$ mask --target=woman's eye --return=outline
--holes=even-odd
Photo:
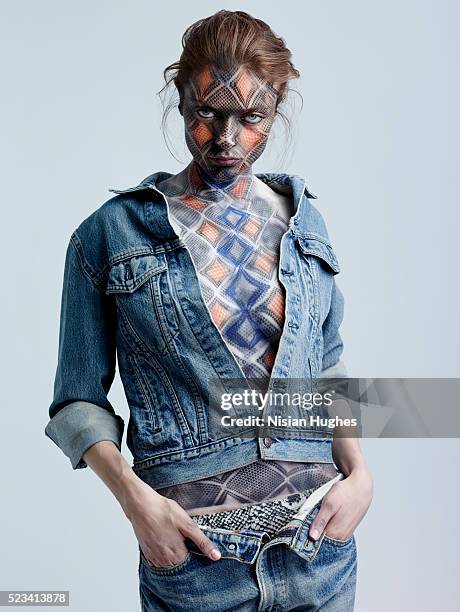
[[[210,110],[204,109],[197,109],[196,112],[200,117],[205,118],[210,118],[214,117],[214,113]]]
[[[263,118],[263,117],[257,114],[253,113],[254,114],[245,115],[244,118],[243,118],[245,122],[253,124],[259,123]]]

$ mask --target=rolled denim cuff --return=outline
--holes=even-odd
[[[88,466],[82,457],[86,450],[95,443],[102,440],[110,440],[114,442],[121,452],[121,446],[124,427],[124,422],[122,418],[95,404],[84,401],[76,401],[65,406],[49,421],[45,429],[45,434],[69,457],[73,469],[80,469]]]
[[[324,369],[320,374],[319,378],[348,378],[348,373],[345,365],[343,361],[339,360],[336,364]]]

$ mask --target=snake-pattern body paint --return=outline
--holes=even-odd
[[[186,143],[195,161],[211,180],[220,183],[231,182],[248,171],[250,167],[264,150],[276,114],[277,92],[272,85],[243,66],[238,67],[225,73],[210,66],[191,78],[184,87],[181,108],[184,120]]]

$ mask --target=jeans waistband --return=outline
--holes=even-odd
[[[268,543],[272,544],[283,543],[305,558],[313,559],[321,544],[324,532],[316,542],[308,537],[310,526],[319,510],[321,500],[335,482],[344,478],[343,474],[339,473],[338,475],[314,491],[299,510],[284,527],[279,530],[274,536],[270,536],[267,532],[247,529],[230,530],[199,525],[200,528],[221,552],[222,558],[232,558],[248,564],[254,563],[262,547]],[[188,547],[198,554],[203,554],[192,541],[187,541]]]

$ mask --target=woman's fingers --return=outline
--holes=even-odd
[[[325,497],[324,497],[319,510],[317,514],[310,527],[309,533],[309,537],[316,540],[320,537],[326,526],[329,521],[339,508],[339,507],[327,493]]]
[[[191,516],[175,501],[159,496],[155,503],[150,507],[151,519],[146,525],[146,519],[144,509],[138,522],[136,513],[132,513],[132,521],[142,552],[149,563],[158,568],[178,565],[187,558],[188,551],[185,540],[187,538],[194,542],[199,549],[208,557],[213,560],[220,560],[221,554],[211,540],[205,536]]]
[[[220,560],[221,554],[215,545],[201,530],[196,523],[191,517],[187,516],[187,519],[184,524],[180,529],[183,534],[195,543],[198,548],[208,557],[213,560]]]
[[[337,534],[337,539],[346,539],[351,536],[367,511],[372,499],[373,493],[372,478],[367,469],[357,469],[340,482],[336,482],[324,497],[317,515],[310,526],[309,536],[316,541],[329,523],[328,535]]]

